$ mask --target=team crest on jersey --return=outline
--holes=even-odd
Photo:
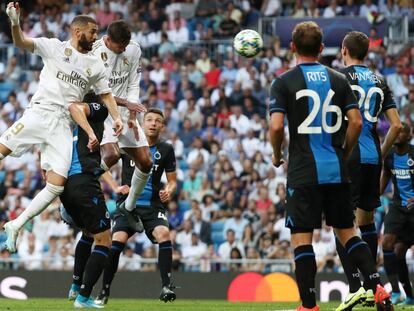
[[[127,66],[129,65],[129,62],[127,58],[124,58],[123,60],[123,64]]]
[[[158,151],[157,150],[154,154],[154,159],[159,160],[161,159],[161,153]]]
[[[414,165],[414,160],[410,158],[408,158],[407,163],[407,165],[411,167],[412,166]]]
[[[68,57],[72,55],[72,50],[70,48],[66,48],[64,52],[64,54]]]
[[[102,52],[101,54],[101,58],[105,63],[108,59],[108,57],[106,52]]]
[[[86,71],[87,75],[90,77],[92,75],[92,71],[89,67]]]

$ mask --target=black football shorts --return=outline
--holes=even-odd
[[[96,234],[110,229],[110,220],[101,186],[98,180],[95,176],[87,174],[77,174],[69,177],[66,183],[64,191],[60,197],[66,211],[72,219],[77,227],[81,229],[84,229],[93,234]]]
[[[295,230],[307,230],[321,228],[323,215],[324,215],[327,225],[337,228],[344,229],[353,227],[355,218],[350,199],[350,184],[346,183],[328,184],[304,186],[293,188],[288,187],[286,215],[286,227]]]
[[[156,207],[140,206],[138,205],[134,212],[137,212],[143,224],[145,232],[148,237],[152,243],[156,244],[157,242],[152,234],[153,230],[158,226],[164,226],[168,228],[169,225],[165,209],[162,207]],[[119,214],[115,214],[113,222],[112,231],[113,233],[121,231],[126,232],[130,238],[136,231],[130,226],[127,217]]]
[[[409,245],[413,244],[414,240],[414,210],[410,210],[405,207],[399,206],[391,206],[388,212],[385,217],[384,224],[384,234],[393,234],[397,236],[397,240],[405,243]]]
[[[380,195],[380,189],[381,165],[362,164],[356,163],[349,163],[348,168],[349,175],[351,182],[351,187],[352,205],[354,209],[359,208],[368,212],[370,212],[381,206]]]

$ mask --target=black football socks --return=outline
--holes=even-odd
[[[107,296],[109,296],[110,292],[110,287],[118,268],[119,261],[120,255],[122,252],[125,246],[125,244],[121,242],[117,241],[113,241],[109,252],[109,256],[105,266],[103,277],[103,284],[102,293],[106,295]]]
[[[160,271],[162,283],[162,286],[169,286],[171,282],[171,278],[172,256],[172,245],[171,241],[166,241],[159,244],[158,263]]]
[[[354,264],[351,261],[345,249],[338,239],[336,237],[336,248],[338,255],[340,259],[349,284],[349,291],[350,293],[354,293],[359,290],[361,286],[360,275],[358,270]]]
[[[396,293],[400,293],[398,281],[398,264],[397,260],[396,255],[393,249],[389,250],[384,248],[383,250],[384,260],[384,267],[389,281],[392,287],[392,292]]]
[[[380,283],[380,276],[376,269],[376,265],[369,248],[366,242],[362,241],[358,236],[354,236],[346,242],[345,248],[350,260],[358,269],[362,274],[364,278],[364,284],[368,289],[372,289],[375,293],[376,289],[376,285]]]
[[[73,276],[73,284],[81,286],[83,278],[83,274],[85,269],[85,266],[88,260],[91,253],[91,250],[94,239],[83,234],[78,242],[76,246],[75,253],[75,258]]]
[[[376,228],[374,223],[367,225],[359,226],[359,228],[361,232],[361,239],[367,243],[375,262],[377,261],[378,243],[378,238]]]
[[[410,281],[408,268],[407,263],[405,257],[403,258],[397,258],[398,270],[399,280],[401,283],[404,289],[406,296],[410,298],[413,298],[412,286]]]
[[[84,297],[90,297],[93,287],[98,280],[103,270],[107,260],[109,251],[108,247],[100,245],[96,245],[93,250],[86,264],[82,284],[80,289],[79,294]]]
[[[311,309],[316,306],[315,283],[315,277],[317,270],[315,256],[312,245],[302,245],[294,249],[295,263],[296,268],[295,273],[298,286],[303,307]]]

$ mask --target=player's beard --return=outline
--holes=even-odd
[[[79,45],[82,49],[86,51],[92,51],[93,41],[88,41],[85,35],[83,34],[82,34],[80,39],[79,40]]]

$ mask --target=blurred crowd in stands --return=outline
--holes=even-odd
[[[97,19],[102,33],[111,21],[124,17],[130,24],[134,39],[140,43],[143,51],[140,91],[141,102],[147,106],[162,108],[166,117],[166,130],[163,137],[173,144],[177,158],[178,182],[177,196],[168,205],[168,216],[172,232],[174,269],[188,271],[291,271],[290,231],[284,227],[287,163],[278,169],[271,165],[272,149],[267,135],[268,123],[267,108],[269,87],[273,79],[295,65],[295,59],[289,51],[281,49],[279,40],[275,37],[255,59],[244,59],[235,55],[231,48],[223,51],[219,60],[215,51],[187,47],[186,42],[232,37],[239,29],[257,25],[258,17],[287,16],[297,17],[312,16],[334,17],[338,15],[366,16],[375,13],[387,17],[413,13],[412,1],[380,1],[376,4],[371,0],[363,2],[327,0],[304,1],[266,0],[245,0],[222,2],[213,0],[185,1],[167,1],[88,0],[56,1],[39,0],[23,4],[22,25],[25,34],[32,37],[45,36],[67,40],[69,32],[68,24],[77,13],[89,14]],[[43,214],[27,225],[21,235],[17,254],[11,255],[5,249],[0,250],[0,268],[48,269],[71,270],[73,263],[74,247],[78,231],[69,227],[61,221],[58,209],[60,202],[56,201]],[[38,85],[41,65],[37,57],[24,55],[16,50],[4,63],[0,63],[0,134],[22,115]],[[37,149],[33,148],[20,158],[7,158],[0,163],[0,228],[9,219],[14,219],[27,206],[34,194],[44,186],[40,168]],[[371,43],[367,66],[385,76],[394,95],[403,120],[412,126],[414,103],[414,48],[409,49],[396,58],[388,54],[383,41],[373,26],[369,35]],[[151,271],[156,269],[155,263],[140,263],[139,258],[155,258],[157,250],[144,235],[136,235],[130,239],[120,263],[120,270],[134,270]],[[325,226],[314,235],[314,245],[319,271],[340,271],[332,229]],[[3,10],[0,14],[0,42],[11,42],[7,17]],[[380,239],[384,215],[390,203],[389,193],[383,197],[383,206],[377,212],[378,235]],[[257,261],[232,263],[211,263],[217,259],[285,259],[277,264]],[[332,58],[322,58],[321,62],[338,69],[343,66],[339,47],[338,54]],[[107,185],[103,185],[109,209],[114,209],[116,196]],[[377,125],[382,138],[387,130],[388,124],[382,117]],[[120,182],[121,168],[119,164],[111,170],[115,178]],[[3,259],[11,258],[22,258],[22,263],[9,263]],[[31,65],[25,69],[20,63],[26,59]],[[0,231],[0,244],[6,239],[4,233]],[[414,258],[413,252],[409,251],[407,257]]]

